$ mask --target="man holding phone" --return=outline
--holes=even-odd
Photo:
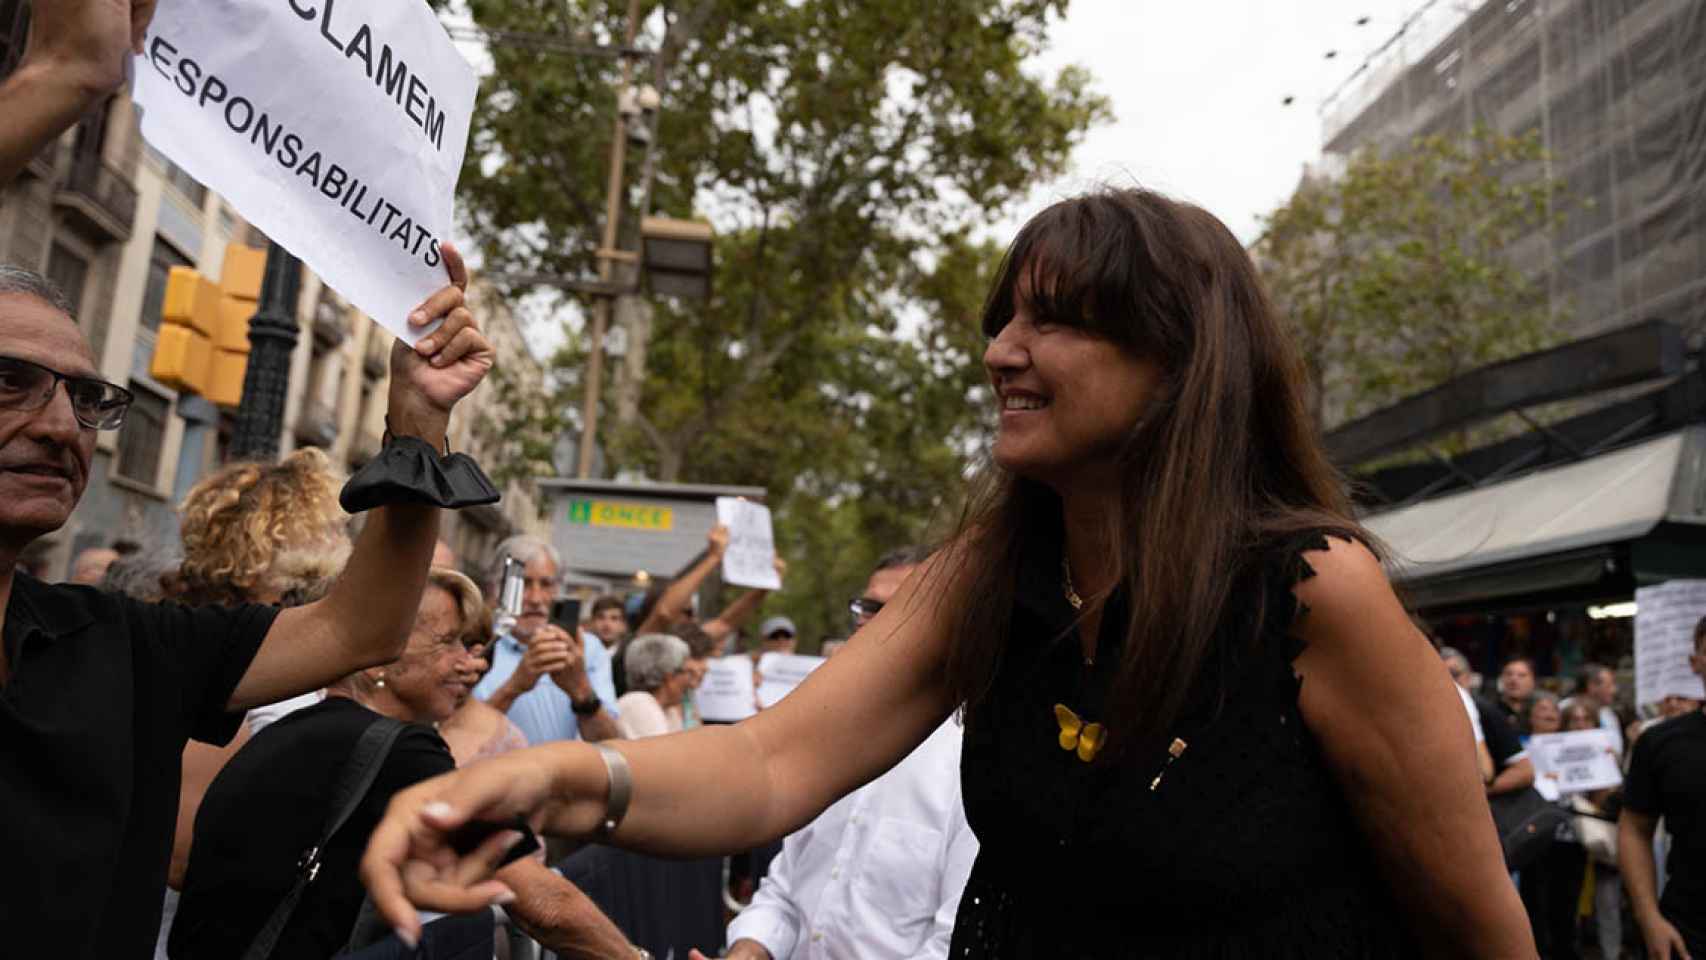
[[[556,740],[579,739],[593,741],[617,738],[615,695],[609,651],[595,638],[582,634],[573,622],[565,626],[552,622],[553,606],[557,600],[561,564],[557,552],[547,541],[523,534],[504,541],[497,550],[492,578],[501,579],[506,558],[519,562],[524,570],[521,611],[508,631],[500,631],[490,650],[492,668],[473,691],[475,696],[508,715],[534,745]]]

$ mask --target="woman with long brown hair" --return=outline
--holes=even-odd
[[[1360,530],[1305,408],[1303,372],[1244,250],[1220,222],[1199,208],[1136,189],[1065,200],[1032,219],[1015,240],[987,306],[985,363],[1000,406],[1000,433],[958,533],[843,650],[777,706],[742,724],[619,745],[560,744],[512,754],[402,794],[372,842],[363,868],[376,901],[402,931],[415,929],[411,904],[465,910],[502,892],[482,875],[489,849],[458,859],[445,840],[463,821],[529,814],[553,831],[653,852],[695,855],[738,849],[784,834],[896,762],[957,707],[964,712],[963,796],[982,848],[958,914],[953,957],[1534,956],[1523,909],[1505,871],[1476,769],[1470,726],[1441,663],[1394,596],[1369,537]]]

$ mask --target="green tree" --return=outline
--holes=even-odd
[[[707,303],[623,300],[616,311],[626,356],[602,405],[600,440],[610,469],[640,470],[656,478],[760,485],[769,490],[793,573],[776,606],[796,615],[806,636],[840,631],[846,598],[864,579],[863,565],[895,541],[916,538],[956,487],[982,419],[971,395],[981,353],[974,320],[996,252],[965,239],[1044,179],[1059,173],[1085,129],[1107,116],[1107,106],[1076,67],[1046,77],[1029,65],[1066,0],[691,0],[645,7],[655,59],[635,72],[662,92],[653,150],[631,150],[618,234],[635,250],[640,211],[709,216],[718,229],[714,294]],[[607,58],[570,56],[545,44],[492,46],[493,71],[483,80],[461,190],[467,221],[492,269],[516,273],[591,275],[602,218],[617,65]],[[486,30],[617,42],[627,3],[616,0],[469,0],[467,9]],[[558,359],[558,404],[578,395],[581,353],[577,344]]]
[[[1326,426],[1367,413],[1491,362],[1544,347],[1558,338],[1560,322],[1547,295],[1545,272],[1552,261],[1544,244],[1562,209],[1561,182],[1551,178],[1537,134],[1510,137],[1481,127],[1464,137],[1428,136],[1395,151],[1365,150],[1349,158],[1340,174],[1307,176],[1290,199],[1268,216],[1256,253],[1269,288],[1298,339],[1312,375],[1316,416]]]

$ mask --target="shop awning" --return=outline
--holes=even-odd
[[[1706,525],[1706,427],[1693,426],[1605,454],[1487,486],[1363,517],[1365,525],[1391,549],[1392,574],[1402,583],[1419,584],[1444,578],[1460,582],[1482,567],[1508,571],[1520,561],[1549,560],[1594,547],[1641,538],[1664,521]],[[1489,583],[1489,596],[1503,592]]]

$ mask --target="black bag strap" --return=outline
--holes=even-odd
[[[329,842],[359,807],[370,789],[392,747],[405,725],[394,719],[379,716],[365,729],[353,747],[340,772],[332,793],[329,815],[316,843],[305,852],[297,865],[297,878],[291,889],[256,935],[243,955],[243,960],[268,960],[306,889],[319,873],[322,853]]]

